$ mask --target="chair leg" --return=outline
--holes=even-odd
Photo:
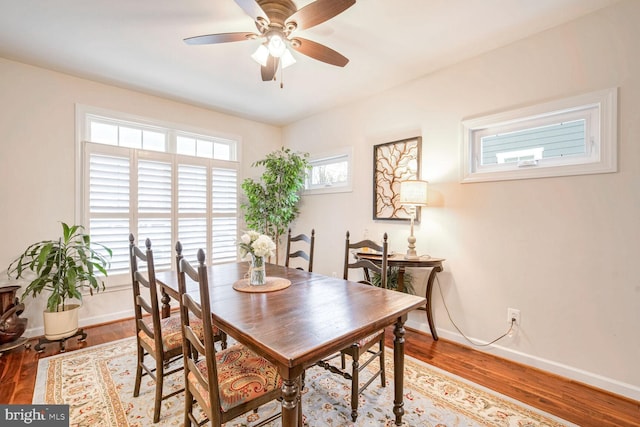
[[[224,332],[220,331],[221,337],[221,348],[224,349],[222,350],[227,349],[227,334]]]
[[[356,351],[352,356],[353,357],[352,368],[352,376],[351,399],[351,406],[352,410],[351,415],[352,420],[355,424],[358,414],[359,385],[359,352]]]
[[[133,397],[138,397],[139,395],[141,383],[142,375],[142,366],[144,359],[144,349],[138,345],[137,350],[137,360],[136,373]]]
[[[155,400],[153,422],[155,423],[159,422],[162,399],[164,374],[164,361],[159,358],[156,361],[156,369]]]
[[[184,427],[189,427],[191,426],[191,422],[190,415],[192,411],[193,407],[193,397],[189,391],[188,386],[186,387],[185,388],[185,398],[184,421]]]
[[[381,385],[382,387],[386,387],[386,379],[385,360],[385,356],[384,339],[384,335],[383,335],[380,342],[380,359],[381,381]]]

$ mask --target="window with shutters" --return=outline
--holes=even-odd
[[[613,172],[617,171],[617,135],[616,128],[617,94],[616,89],[601,91],[474,119],[463,121],[462,182],[490,181]]]
[[[91,236],[113,250],[110,277],[129,272],[128,243],[129,232],[134,234],[137,244],[143,247],[146,237],[151,240],[157,270],[172,268],[175,258],[175,242],[182,242],[184,255],[194,263],[197,249],[204,248],[209,264],[233,261],[237,259],[238,172],[239,166],[236,158],[237,144],[234,140],[185,131],[144,120],[125,118],[117,113],[93,112],[89,107],[81,107],[77,118],[82,124],[80,143],[82,157],[78,186],[81,197],[81,217]]]

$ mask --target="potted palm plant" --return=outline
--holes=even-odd
[[[7,272],[10,278],[31,280],[22,294],[22,301],[29,295],[35,298],[44,291],[48,291],[49,295],[44,313],[44,321],[45,337],[50,340],[59,340],[74,335],[78,328],[78,303],[70,303],[69,300],[82,301],[82,291],[87,288],[91,295],[105,288],[104,282],[99,275],[107,276],[107,270],[112,251],[104,245],[93,242],[82,226],[62,224],[63,232],[61,237],[55,240],[45,240],[29,245],[24,252],[9,265]]]

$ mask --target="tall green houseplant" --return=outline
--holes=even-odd
[[[287,230],[290,223],[297,217],[299,210],[300,193],[304,187],[306,174],[310,166],[308,160],[308,153],[298,154],[284,147],[269,154],[262,160],[256,162],[251,166],[266,168],[259,181],[248,178],[243,181],[242,188],[246,196],[246,201],[240,205],[245,212],[245,222],[249,228],[270,235],[276,244],[276,259],[278,259],[279,239]]]
[[[47,312],[54,312],[65,310],[66,300],[74,298],[82,301],[82,289],[87,287],[90,292],[104,290],[104,284],[99,275],[107,276],[108,258],[112,256],[112,250],[103,245],[93,242],[88,234],[83,233],[83,227],[79,225],[68,225],[62,222],[62,236],[57,239],[41,241],[28,246],[25,251],[10,264],[7,270],[9,276],[19,280],[28,271],[33,274],[28,277],[32,280],[27,286],[22,296],[23,301],[27,295],[35,297],[44,291],[48,291]],[[104,255],[96,249],[103,250],[108,255]]]

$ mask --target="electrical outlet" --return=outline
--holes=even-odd
[[[514,320],[515,318],[515,324],[516,326],[520,326],[520,310],[512,308],[508,308],[507,321],[508,324],[511,324],[513,318]]]

